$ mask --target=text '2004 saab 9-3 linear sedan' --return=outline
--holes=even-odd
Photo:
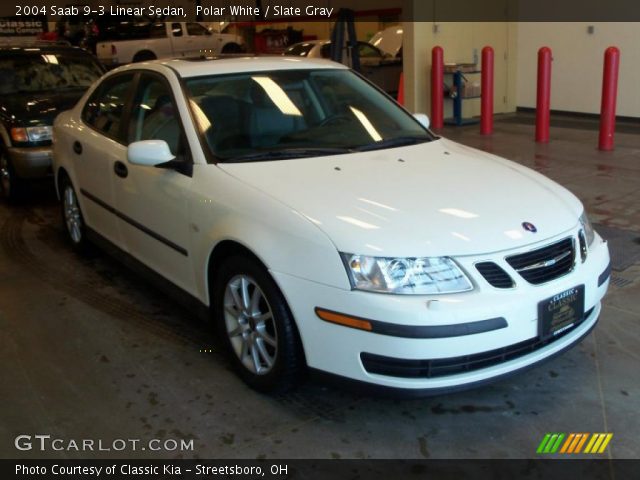
[[[110,247],[209,310],[242,379],[260,391],[289,389],[308,368],[368,385],[414,393],[432,393],[477,385],[540,362],[578,343],[596,324],[610,276],[608,246],[593,229],[578,198],[540,174],[506,160],[439,138],[429,131],[426,115],[412,116],[376,88],[344,66],[321,60],[257,57],[158,61],[121,67],[105,75],[72,110],[58,116],[54,129],[55,174],[70,242],[79,250],[90,240]]]

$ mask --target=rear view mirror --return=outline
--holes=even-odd
[[[142,166],[154,166],[174,160],[175,156],[171,152],[167,142],[163,140],[144,140],[131,143],[128,147],[127,154],[129,163]]]
[[[422,113],[417,113],[413,115],[416,120],[425,128],[428,129],[430,125],[430,121],[428,116],[426,114]]]

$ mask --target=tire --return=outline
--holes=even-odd
[[[283,393],[292,389],[298,384],[306,367],[303,352],[293,317],[281,292],[265,268],[256,261],[248,257],[237,255],[224,260],[214,280],[213,305],[213,314],[219,336],[226,349],[239,376],[252,388],[262,392]]]
[[[0,194],[10,203],[18,203],[23,197],[25,186],[23,180],[17,177],[10,160],[5,153],[0,153]]]
[[[230,43],[225,45],[224,45],[221,52],[223,54],[236,54],[243,53],[243,50],[241,46],[236,43]]]
[[[73,249],[80,253],[88,253],[90,249],[89,243],[86,236],[86,231],[84,219],[76,193],[68,177],[66,175],[61,178],[59,187],[61,199],[62,220],[66,235]]]
[[[156,55],[153,52],[149,51],[142,51],[135,54],[132,61],[134,63],[146,61],[149,61],[157,59]]]

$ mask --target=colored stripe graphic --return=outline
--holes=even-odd
[[[566,434],[562,433],[560,434],[559,434],[557,439],[550,452],[551,453],[556,453],[560,446],[562,441],[565,437],[565,435]]]
[[[551,450],[559,434],[555,433],[551,435],[551,437],[547,443],[547,444],[543,452],[544,453],[552,453]]]
[[[612,433],[608,433],[610,434],[606,434],[606,436],[603,442],[600,447],[599,451],[597,452],[600,454],[604,452],[610,441],[613,435]]]
[[[596,440],[598,436],[597,434],[594,434],[590,439],[585,449],[585,453],[591,453],[591,449]]]
[[[573,433],[571,433],[563,445],[560,451],[560,453],[566,453],[567,450],[569,446],[574,439],[576,435]]]
[[[614,434],[601,433],[597,433],[599,434],[594,434],[587,447],[585,450],[585,453],[593,453],[591,454],[599,453],[603,453],[605,450],[613,435]]]
[[[548,441],[551,436],[551,434],[547,433],[539,445],[536,452],[539,453],[537,454],[543,453],[545,447]]]
[[[546,433],[536,451],[539,454],[553,454],[557,453],[564,454],[577,454],[581,453],[592,454],[603,454],[614,435],[611,433],[571,433],[567,435],[563,433]],[[586,442],[586,448],[582,449]]]
[[[547,433],[538,447],[537,453],[542,453],[546,454],[551,453],[551,454],[556,453],[562,443],[562,441],[565,437],[565,433]]]
[[[587,433],[583,433],[580,441],[576,447],[574,454],[575,453],[580,453],[583,446],[589,436],[589,434]]]

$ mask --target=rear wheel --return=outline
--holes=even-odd
[[[235,43],[230,43],[223,46],[221,53],[226,54],[238,54],[243,52],[242,47],[239,45]]]
[[[85,253],[88,249],[88,242],[86,236],[84,220],[76,193],[68,177],[64,176],[60,182],[60,188],[62,203],[62,216],[67,236],[74,250]]]
[[[256,261],[244,256],[235,256],[226,260],[220,268],[215,283],[214,302],[213,307],[219,333],[241,378],[254,389],[265,392],[283,392],[291,389],[297,384],[304,368],[304,358],[293,318],[282,294],[268,272]]]
[[[17,177],[9,159],[6,154],[2,153],[0,155],[0,194],[11,203],[17,202],[22,196],[24,189],[24,181]]]
[[[136,53],[133,59],[134,63],[146,61],[149,61],[157,59],[156,55],[153,52],[149,51],[143,51]]]

